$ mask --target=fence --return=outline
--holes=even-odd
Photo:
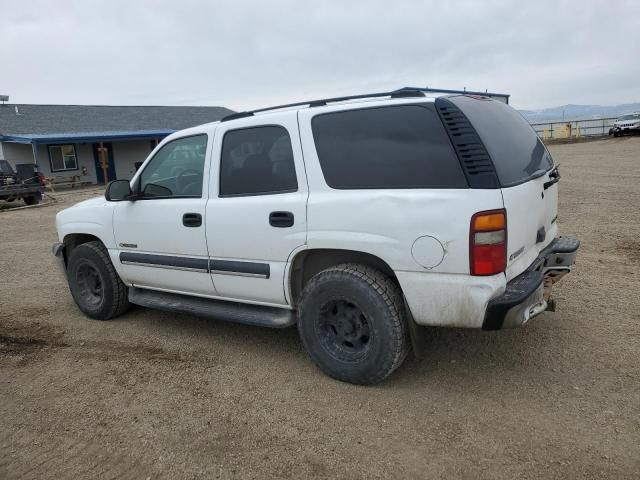
[[[573,138],[584,136],[599,136],[608,135],[609,130],[613,125],[617,117],[580,120],[572,120],[556,122],[538,123],[531,124],[539,136],[545,140],[550,139]]]

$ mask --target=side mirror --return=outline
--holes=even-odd
[[[105,192],[105,197],[107,201],[117,201],[130,200],[132,196],[132,192],[130,186],[129,180],[115,180],[108,183]]]

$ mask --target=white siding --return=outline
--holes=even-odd
[[[151,145],[148,139],[143,141],[117,142],[113,143],[113,155],[115,166],[117,179],[131,179],[135,173],[135,162],[142,162],[147,158],[151,151]]]
[[[15,165],[20,164],[30,163],[34,163],[32,149],[31,145],[27,144],[21,144],[9,143],[5,142],[3,145],[3,149],[5,158],[15,169]]]

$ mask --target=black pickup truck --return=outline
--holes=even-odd
[[[5,160],[0,160],[0,200],[11,202],[18,199],[22,199],[27,205],[36,205],[41,199],[45,188],[44,183],[44,177],[38,173],[36,165],[30,164],[16,165],[17,172],[14,170],[9,162]]]

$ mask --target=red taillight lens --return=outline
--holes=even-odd
[[[470,233],[470,270],[472,275],[480,276],[493,275],[499,273],[504,272],[506,268],[506,252],[507,246],[506,231],[506,212],[503,208],[499,210],[485,211],[474,214],[471,220]]]
[[[38,175],[40,185],[41,184],[45,184],[46,178],[42,173],[39,173]]]

